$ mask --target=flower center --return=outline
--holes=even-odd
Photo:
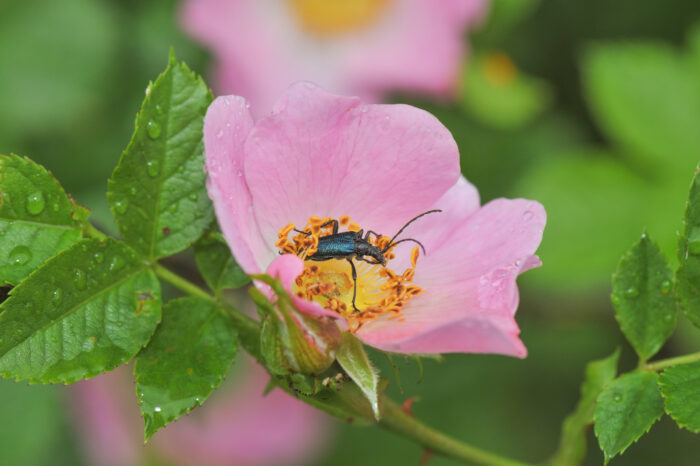
[[[379,19],[391,0],[289,0],[299,21],[306,30],[318,36],[329,36],[347,33],[368,27]]]
[[[298,297],[319,303],[324,308],[338,313],[348,320],[350,331],[354,332],[366,322],[386,314],[392,319],[402,320],[402,309],[411,298],[424,292],[420,287],[410,284],[414,277],[419,252],[418,245],[411,252],[411,266],[399,275],[377,259],[383,257],[386,264],[395,257],[390,239],[385,236],[360,235],[360,227],[345,216],[339,219],[311,217],[304,229],[298,231],[292,223],[279,230],[276,245],[282,253],[295,254],[305,260],[305,269],[295,282],[292,290]],[[347,232],[332,233],[336,225],[347,226]],[[362,245],[364,253],[371,251],[375,255],[356,253],[358,244]],[[351,260],[356,272],[356,280],[353,280]],[[294,230],[295,234],[290,241],[289,236]]]

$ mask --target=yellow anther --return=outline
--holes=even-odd
[[[418,246],[416,246],[412,249],[410,258],[412,266],[414,269],[416,266],[419,255],[420,250]]]
[[[349,216],[341,216],[339,219],[339,223],[341,226],[345,226],[349,224],[350,220],[351,220]]]
[[[358,225],[355,223],[353,222],[348,225],[348,231],[357,232],[361,230],[362,228]]]

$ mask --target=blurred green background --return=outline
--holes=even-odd
[[[464,70],[460,101],[446,106],[410,96],[393,97],[428,109],[450,128],[461,150],[463,172],[480,190],[483,202],[498,196],[534,198],[547,207],[548,223],[540,252],[544,265],[521,278],[522,303],[517,315],[530,356],[524,361],[489,355],[449,355],[443,363],[426,362],[424,381],[420,382],[416,363],[399,360],[405,394],[421,398],[413,410],[421,419],[467,442],[523,460],[542,461],[556,448],[560,423],[575,405],[585,363],[610,354],[617,346],[623,347],[622,370],[632,367],[634,355],[617,328],[609,301],[610,277],[620,257],[645,229],[675,262],[675,246],[690,179],[700,157],[700,2],[685,0],[494,0],[486,25],[471,34],[472,54]],[[206,74],[211,57],[179,31],[175,16],[176,2],[123,0],[0,1],[0,153],[26,154],[49,168],[79,202],[93,209],[93,218],[107,228],[112,227],[105,197],[106,181],[128,141],[146,85],[164,68],[169,46],[196,71]],[[68,422],[65,387],[27,386],[1,380],[0,465],[83,464],[79,440]],[[338,434],[319,465],[388,465],[419,464],[420,448],[387,432],[338,424]],[[637,444],[613,462],[620,465],[700,465],[700,440],[665,417]],[[700,332],[683,321],[659,357],[700,350]],[[602,456],[591,433],[587,464],[602,464]],[[392,373],[383,356],[374,357],[386,376]],[[435,456],[429,465],[455,464]],[[402,399],[395,382],[389,392]]]

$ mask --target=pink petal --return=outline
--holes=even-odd
[[[518,274],[540,264],[534,253],[541,240],[546,216],[543,207],[537,202],[520,199],[512,200],[499,199],[491,202],[469,217],[449,235],[438,250],[419,260],[414,282],[426,291],[411,300],[404,310],[403,320],[376,319],[362,326],[356,334],[367,344],[390,351],[425,353],[458,352],[498,353],[524,357],[527,352],[517,336],[519,331],[513,317],[518,304],[518,289],[515,281]]]
[[[450,133],[437,119],[425,111],[405,105],[373,105],[361,107],[356,99],[335,96],[307,83],[300,83],[291,87],[276,106],[273,115],[260,121],[246,142],[245,176],[251,191],[255,214],[266,242],[273,245],[277,238],[277,231],[290,222],[304,226],[310,216],[337,217],[348,215],[361,226],[382,233],[394,232],[409,219],[433,205],[459,178],[459,157],[457,147]]]
[[[436,2],[421,0],[408,0],[396,5],[390,12],[391,18],[386,20],[384,26],[366,36],[358,37],[358,46],[351,50],[344,68],[344,74],[362,93],[378,89],[396,89],[447,96],[454,94],[461,69],[462,59],[466,51],[466,43],[463,36],[467,25],[483,17],[486,1],[452,0]]]
[[[251,196],[243,174],[243,143],[253,127],[253,121],[246,102],[242,97],[227,96],[217,98],[208,109],[204,123],[204,139],[206,166],[208,172],[207,187],[209,195],[212,200],[220,227],[239,264],[249,275],[264,270],[264,266],[259,265],[261,256],[274,254],[270,245],[262,242],[259,231],[251,211],[252,207]]]

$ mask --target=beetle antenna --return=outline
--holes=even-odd
[[[422,250],[424,255],[426,255],[426,251],[425,248],[422,243],[415,239],[411,238],[406,238],[390,244],[391,248],[403,242],[410,241],[415,243],[419,245]],[[387,249],[383,250],[382,253],[386,252]]]
[[[408,221],[391,239],[385,248],[382,252],[386,252],[389,248],[398,243],[398,242],[394,243],[394,241],[405,229],[407,227],[412,223],[418,219],[426,215],[433,213],[442,212],[442,209],[434,209],[422,213]],[[425,250],[421,244],[421,246],[425,255]],[[414,241],[418,242],[415,239]],[[404,240],[398,241],[400,242]]]

